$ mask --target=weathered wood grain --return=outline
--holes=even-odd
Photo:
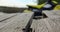
[[[31,26],[32,29],[33,27],[33,31],[31,32],[49,32],[45,23],[43,19],[39,19],[37,20],[33,20],[33,22]]]
[[[33,22],[31,26],[32,29],[33,27],[33,31],[31,31],[34,32],[34,31],[37,32],[60,32],[60,19],[56,19],[46,18],[45,19],[35,20],[33,20]]]
[[[49,17],[46,19],[44,19],[45,23],[48,28],[49,32],[60,32],[60,11],[43,11],[43,13],[44,13]]]
[[[0,27],[0,32],[23,32],[23,30],[21,29],[25,28],[25,27],[31,18],[33,14],[34,13],[21,13],[23,14],[19,14],[16,16],[7,20],[4,21],[11,21],[5,24],[5,25]]]
[[[1,22],[12,17],[16,16],[16,14],[3,14],[5,15],[0,15],[0,22]]]
[[[44,13],[50,18],[59,18],[60,16],[60,11],[55,11],[51,10],[53,11],[43,11],[43,13]]]
[[[49,31],[53,32],[60,32],[60,19],[58,20],[59,19],[54,19],[48,18],[43,20],[45,21],[45,22],[49,30],[50,29],[52,29],[48,31],[51,32]],[[48,23],[47,24],[47,22],[48,22]]]
[[[0,27],[10,22],[10,20],[11,20],[17,15],[15,14],[5,14],[1,17],[0,22]],[[7,21],[6,22],[6,20],[7,20]]]

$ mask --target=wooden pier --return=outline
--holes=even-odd
[[[27,32],[27,31],[30,27],[32,22],[33,14],[34,13],[15,13],[11,14],[6,14],[0,15],[1,16],[0,19],[0,32]],[[23,30],[24,29],[26,30]]]
[[[5,13],[0,13],[0,32],[60,32],[60,11],[55,11],[51,10],[53,11],[43,11],[43,12],[47,17],[48,18],[37,19],[33,19],[34,12],[33,14],[33,12],[29,13],[13,13],[9,14]]]
[[[33,24],[32,22],[31,28],[33,28],[33,31],[31,32],[60,32],[60,11],[55,11],[51,10],[53,11],[43,11],[43,12],[47,17],[48,18],[36,19],[37,20],[33,19]]]

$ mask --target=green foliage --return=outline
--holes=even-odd
[[[23,12],[23,9],[25,8],[23,8],[11,7],[0,6],[0,12],[11,13]]]
[[[60,0],[53,0],[55,1],[59,2],[57,3],[60,4]]]
[[[41,4],[46,2],[47,1],[49,0],[38,0],[38,4]],[[58,2],[58,4],[60,4],[60,0],[51,0],[54,1]]]
[[[48,0],[38,0],[38,4],[42,4],[46,2]]]

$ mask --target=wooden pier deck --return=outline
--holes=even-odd
[[[46,14],[47,18],[37,19],[33,19],[34,12],[33,14],[33,12],[31,13],[17,13],[9,14],[5,14],[5,13],[0,15],[0,32],[56,32],[60,32],[60,11],[43,11],[44,14]],[[32,29],[33,30],[29,31],[30,29],[31,27]]]
[[[27,31],[30,27],[32,22],[33,14],[34,13],[15,13],[13,14],[5,14],[1,15],[0,20],[0,32],[27,32]],[[24,31],[22,30],[25,29]],[[7,18],[8,18],[8,19],[7,20]],[[3,20],[3,21],[2,22],[2,20]]]
[[[60,32],[60,11],[43,11],[44,14],[46,14],[47,18],[38,19],[36,20],[34,19],[32,24],[31,27],[32,29],[33,27],[33,31],[31,32]]]

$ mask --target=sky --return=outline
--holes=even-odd
[[[0,0],[0,6],[6,6],[17,7],[28,7],[25,5],[29,4],[27,5],[37,5],[36,0]]]

